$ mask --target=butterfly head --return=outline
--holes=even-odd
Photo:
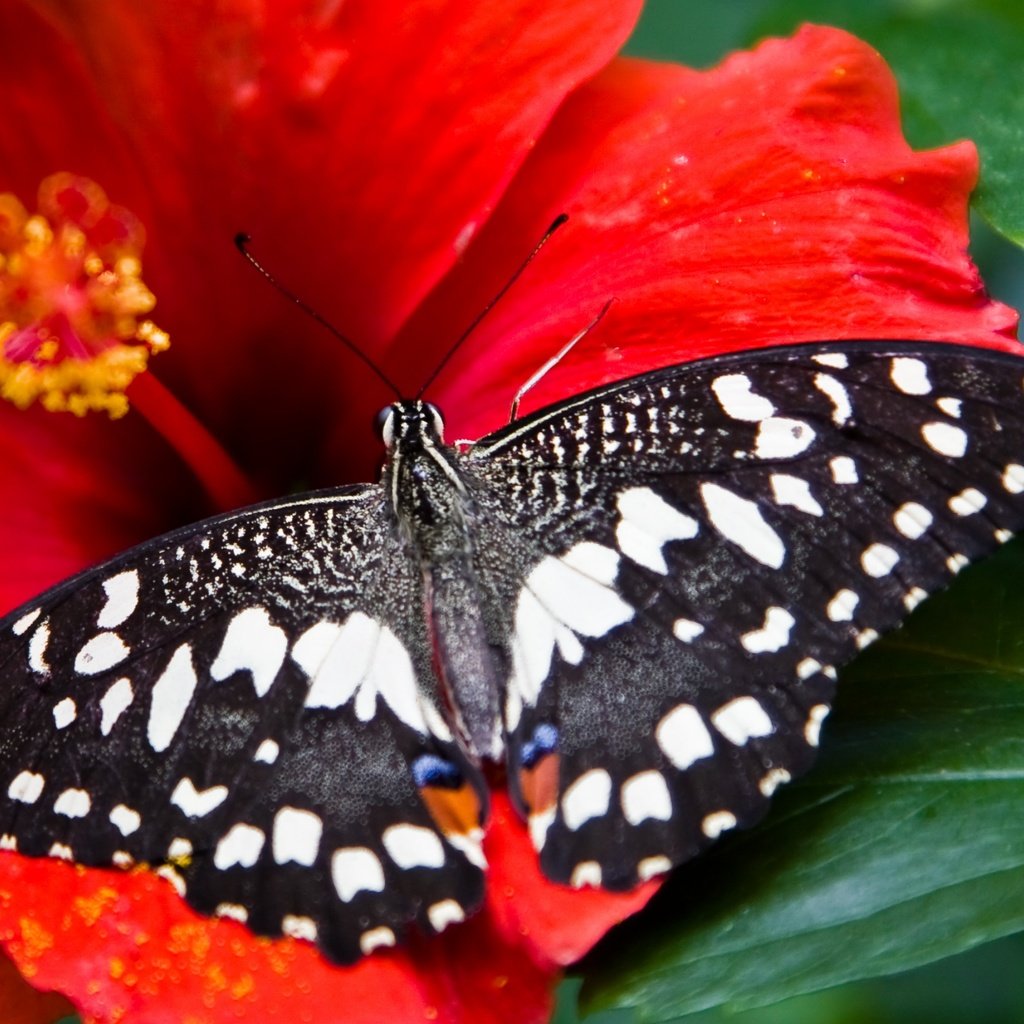
[[[397,447],[434,447],[443,445],[444,421],[440,410],[431,403],[417,399],[397,401],[382,409],[377,415],[376,426],[385,448],[390,452]]]

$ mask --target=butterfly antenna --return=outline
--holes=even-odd
[[[509,423],[514,422],[518,417],[520,403],[524,396],[584,338],[596,328],[603,318],[615,299],[609,299],[590,323],[568,341],[536,371],[531,375],[517,391],[512,401],[510,410]]]
[[[282,294],[328,331],[366,365],[398,399],[402,399],[402,392],[369,356],[354,342],[342,333],[313,308],[286,287],[253,256],[247,247],[252,238],[244,233],[237,233],[234,239],[235,246],[254,268],[260,273]]]
[[[553,235],[568,219],[568,214],[562,213],[552,222],[536,245],[493,298],[482,309],[450,348],[415,396],[419,400],[436,379],[453,356],[486,316],[504,296]]]

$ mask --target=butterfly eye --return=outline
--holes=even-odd
[[[394,406],[386,406],[379,411],[376,415],[374,423],[376,432],[386,446],[390,447],[393,442],[394,436]]]
[[[432,403],[426,402],[423,406],[432,419],[434,428],[439,439],[443,439],[444,427],[444,418],[439,408]]]

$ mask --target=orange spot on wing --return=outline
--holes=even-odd
[[[556,803],[558,795],[559,765],[559,755],[553,752],[544,755],[530,768],[522,768],[519,773],[519,785],[527,810],[531,813],[543,812]]]
[[[480,801],[473,787],[467,782],[455,789],[437,786],[425,786],[420,789],[421,796],[433,820],[444,834],[468,834],[479,828],[481,823],[481,808]]]

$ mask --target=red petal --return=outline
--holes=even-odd
[[[80,419],[67,414],[49,414],[38,408],[22,411],[0,400],[0,566],[0,615],[67,576],[163,529],[196,508],[197,490],[171,452],[157,440],[145,423],[134,416],[113,422],[99,415]]]
[[[440,1024],[539,1024],[548,1018],[554,974],[550,966],[538,966],[483,914],[437,939],[418,941],[403,951],[375,955],[350,968],[331,968],[309,945],[293,940],[271,941],[254,938],[244,927],[228,920],[210,921],[191,913],[168,884],[150,874],[88,870],[57,862],[33,860],[0,853],[0,939],[25,975],[41,987],[54,987],[73,995],[81,1013],[100,1022],[143,1019],[149,1024],[179,1024],[184,1020],[335,1020],[342,1014],[346,1024],[434,1021]]]
[[[73,1013],[74,1009],[64,997],[57,994],[37,991],[23,980],[12,963],[0,952],[0,1019],[6,1024],[49,1024]]]
[[[582,957],[614,925],[641,909],[661,885],[659,881],[652,881],[626,893],[614,893],[593,889],[576,890],[550,882],[540,873],[537,855],[519,817],[503,791],[492,794],[492,816],[485,847],[490,865],[487,896],[487,910],[505,937],[517,937],[539,961],[566,965]]]
[[[790,40],[771,40],[706,72],[621,60],[569,99],[475,245],[419,314],[401,341],[401,351],[423,369],[433,358],[427,339],[438,325],[467,323],[559,209],[572,217],[489,319],[441,382],[450,421],[461,437],[499,425],[507,415],[506,396],[613,298],[614,306],[592,336],[529,396],[532,407],[597,383],[672,362],[730,349],[827,338],[906,337],[1009,347],[1017,314],[988,298],[968,257],[966,203],[976,175],[976,152],[968,142],[925,153],[913,153],[901,135],[894,78],[872,48],[839,30],[807,27]]]
[[[273,398],[290,430],[309,419],[310,404],[328,409],[353,366],[241,264],[229,241],[240,228],[254,235],[259,253],[324,314],[369,348],[386,340],[454,261],[485,219],[569,91],[608,62],[635,22],[641,0],[594,5],[586,0],[515,0],[497,9],[470,1],[380,0],[340,5],[323,15],[304,1],[234,8],[231,15],[211,20],[207,6],[196,3],[41,4],[80,47],[120,137],[108,161],[104,132],[93,138],[94,117],[83,117],[77,126],[60,116],[64,93],[47,92],[41,76],[21,67],[29,58],[18,37],[25,19],[0,26],[0,65],[5,81],[17,83],[30,75],[41,92],[27,123],[11,122],[6,135],[18,146],[15,166],[21,167],[44,133],[50,172],[56,138],[66,140],[65,162],[86,167],[115,200],[135,210],[150,230],[145,277],[159,299],[159,318],[175,342],[160,371],[223,438],[250,439],[237,427],[239,406],[223,397],[226,375],[241,373],[256,392],[235,403]],[[73,60],[57,41],[34,38],[30,58],[36,68]],[[293,353],[318,359],[318,377],[264,372],[268,360],[286,364]],[[151,197],[137,196],[138,181],[150,182]]]

